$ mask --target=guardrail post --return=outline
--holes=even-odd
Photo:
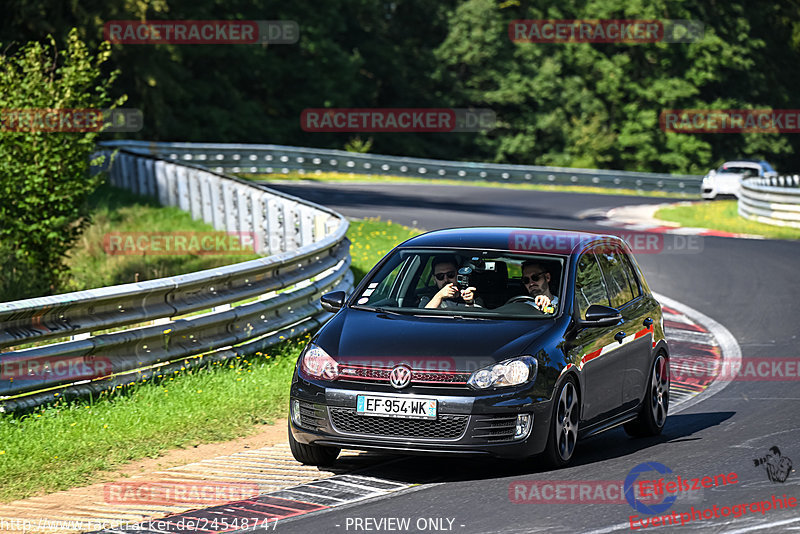
[[[157,199],[162,206],[168,205],[168,180],[167,173],[169,164],[163,161],[157,161],[154,166],[155,178],[155,187]]]
[[[314,239],[314,217],[311,209],[304,207],[299,208],[300,220],[300,247],[313,243]]]
[[[176,202],[171,205],[177,205],[182,211],[190,211],[191,207],[190,202],[190,193],[188,181],[186,174],[182,173],[174,182],[174,190],[176,194]]]
[[[188,185],[189,191],[190,210],[193,220],[199,220],[203,218],[203,202],[202,183],[196,173],[193,173],[185,167],[179,166],[179,173],[183,175]]]
[[[215,230],[225,230],[225,207],[221,192],[221,180],[215,175],[211,175],[208,181],[210,185],[211,198],[212,218],[211,224],[212,224]]]
[[[235,192],[234,185],[227,182],[222,182],[222,197],[223,207],[224,227],[227,232],[237,232],[238,215],[236,212],[236,208],[234,196]]]
[[[212,188],[212,181],[210,176],[202,174],[198,171],[193,169],[190,172],[190,179],[196,179],[200,182],[202,205],[202,219],[209,224],[213,224],[213,211]]]
[[[252,219],[252,230],[255,234],[254,238],[256,242],[256,252],[263,255],[274,254],[275,250],[271,248],[267,223],[266,211],[267,209],[267,200],[268,196],[260,190],[250,190],[250,199]]]
[[[286,217],[284,212],[285,206],[284,202],[277,200],[273,198],[269,198],[267,202],[267,232],[268,236],[270,253],[275,254],[286,251],[288,247],[285,242],[285,235],[283,227],[286,223]]]
[[[250,203],[246,188],[238,185],[234,187],[235,202],[237,209],[238,219],[236,225],[236,230],[239,232],[249,232],[251,235],[255,233],[252,223],[252,206]],[[254,241],[256,237],[253,235]]]

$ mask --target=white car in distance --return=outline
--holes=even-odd
[[[768,178],[777,176],[777,173],[770,164],[762,160],[737,160],[726,162],[716,170],[711,170],[702,180],[701,193],[703,199],[713,199],[720,195],[732,195],[738,198],[742,179],[756,177]]]

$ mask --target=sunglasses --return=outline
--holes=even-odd
[[[541,272],[531,276],[530,278],[526,276],[523,276],[521,280],[523,284],[527,284],[532,282],[534,283],[539,282],[540,279],[546,274],[548,273],[545,272]]]
[[[447,271],[449,272],[438,273],[434,275],[437,280],[440,281],[444,280],[446,276],[446,278],[455,278],[457,272],[453,271]]]

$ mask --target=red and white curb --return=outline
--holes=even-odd
[[[699,376],[691,371],[697,368],[733,369],[741,367],[741,349],[735,338],[726,327],[706,315],[664,295],[653,294],[662,306],[665,332],[670,352],[671,380],[669,413],[674,414],[684,410],[717,393],[726,387],[731,381],[720,374],[715,377],[705,373]]]
[[[656,219],[654,215],[657,210],[661,208],[693,204],[690,202],[681,202],[652,205],[641,205],[623,206],[607,210],[588,210],[578,215],[579,218],[595,218],[594,223],[602,226],[625,229],[633,231],[665,234],[690,235],[764,240],[765,236],[727,232],[705,228],[691,227],[682,227],[675,223],[670,223]]]

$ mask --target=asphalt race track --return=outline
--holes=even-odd
[[[773,496],[800,499],[800,474],[792,468],[785,482],[769,481],[764,465],[756,466],[754,460],[764,457],[774,445],[780,449],[785,472],[788,458],[800,463],[800,392],[796,375],[794,380],[734,380],[720,392],[669,418],[662,437],[632,441],[619,428],[579,443],[572,466],[555,472],[541,470],[535,463],[513,465],[496,461],[412,457],[393,459],[387,463],[403,482],[421,485],[366,501],[283,521],[274,528],[284,533],[331,532],[609,532],[631,530],[629,516],[651,517],[635,511],[628,503],[590,504],[557,498],[550,502],[512,502],[512,490],[522,481],[569,481],[622,481],[637,464],[657,461],[685,479],[736,473],[738,482],[721,487],[702,489],[681,495],[673,507],[657,516],[720,507],[770,500]],[[800,245],[794,242],[704,237],[699,249],[636,255],[652,289],[705,314],[728,328],[740,345],[743,365],[755,358],[797,358],[799,295],[796,266]],[[381,184],[275,184],[276,189],[326,205],[350,217],[375,216],[428,230],[457,226],[498,225],[560,228],[603,232],[608,229],[576,215],[589,209],[665,201],[660,199],[450,186]],[[687,520],[685,525],[665,527],[670,531],[761,532],[797,531],[800,527],[798,508],[779,508],[766,511],[740,508],[727,517]]]

